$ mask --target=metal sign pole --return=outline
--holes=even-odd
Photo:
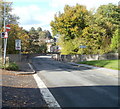
[[[3,64],[7,63],[6,62],[6,38],[4,38],[4,59]],[[5,20],[6,14],[6,7],[4,2],[4,33],[6,29],[5,28],[5,22],[6,18]]]
[[[4,17],[3,15],[4,19],[4,32],[6,32],[6,3],[9,4],[13,3],[11,2],[4,2]],[[4,58],[3,56],[4,59],[3,64],[7,63],[6,62],[6,54],[7,42],[7,38],[4,38]]]
[[[21,61],[21,49],[19,50],[20,58],[20,63]]]

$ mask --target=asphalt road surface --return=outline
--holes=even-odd
[[[81,66],[74,66],[67,63],[56,61],[50,58],[50,56],[38,56],[34,58],[33,59],[33,64],[37,72],[37,75],[40,77],[47,87],[57,101],[61,107],[118,107],[118,78],[111,75],[106,74],[101,72],[96,69],[93,69]]]

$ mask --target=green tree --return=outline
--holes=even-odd
[[[30,38],[34,40],[35,41],[37,41],[38,37],[38,34],[34,27],[31,27],[31,29],[29,31]]]
[[[10,5],[9,3],[5,2],[2,0],[0,0],[0,28],[2,28],[4,24],[3,25],[4,18],[6,22],[6,24],[18,24],[18,21],[16,20],[19,20],[19,17],[13,14],[11,14],[12,10],[12,4]],[[6,9],[5,14],[6,12],[6,17],[4,17],[4,5],[5,7],[5,11]]]
[[[36,28],[38,29],[36,31],[34,27],[32,27],[28,33],[30,37],[29,41],[30,45],[29,49],[30,47],[29,51],[32,53],[45,53],[47,49],[46,40],[52,38],[52,37],[49,31],[48,30],[46,31],[47,30],[44,31],[43,32],[41,27]]]
[[[38,41],[39,37],[39,36],[37,32],[34,27],[30,27],[32,28],[30,29],[28,34],[29,36],[29,41],[30,45],[29,50],[30,53],[37,53],[39,50],[39,46],[38,45],[39,39]]]
[[[29,47],[29,40],[28,42],[29,37],[27,33],[26,35],[26,32],[22,29],[24,28],[19,27],[19,26],[14,24],[10,24],[11,28],[11,31],[8,32],[8,37],[9,35],[8,40],[7,49],[7,53],[10,54],[18,53],[19,52],[15,50],[15,41],[16,39],[20,39],[22,43],[22,47],[20,48],[22,48],[22,52],[29,52],[27,51]]]
[[[66,5],[64,9],[64,11],[65,12],[61,13],[60,12],[54,16],[54,21],[51,21],[51,24],[50,24],[52,28],[53,35],[58,36],[59,38],[58,42],[57,44],[62,48],[61,51],[62,54],[77,54],[79,49],[79,41],[75,39],[78,39],[82,34],[82,30],[87,26],[86,22],[87,22],[85,18],[88,16],[88,12],[85,6],[84,6],[77,4],[75,5],[77,6],[72,6]]]
[[[42,53],[46,53],[47,49],[47,45],[46,41],[52,38],[51,33],[47,30],[48,31],[44,30],[46,31],[41,31],[37,34],[39,34],[39,42],[38,43],[40,47],[40,52]]]
[[[119,29],[116,29],[115,33],[113,35],[111,42],[111,49],[116,52],[120,52],[119,49],[120,51],[120,33]]]
[[[40,27],[38,27],[37,30],[38,33],[42,31],[42,28]]]
[[[47,30],[42,31],[38,32],[39,36],[39,39],[51,39],[52,38],[51,33]]]
[[[101,54],[109,52],[111,50],[107,47],[110,45],[109,41],[110,43],[109,39],[110,40],[106,33],[106,29],[102,28],[103,27],[98,26],[95,24],[93,25],[91,25],[87,27],[84,29],[82,34],[80,38],[79,36],[79,44],[82,45],[86,45],[86,48],[85,49],[81,48],[80,48],[78,52],[80,53],[78,54]]]
[[[51,24],[50,24],[52,28],[53,35],[57,35],[57,34],[61,35],[67,40],[74,39],[76,37],[80,37],[78,36],[82,34],[82,28],[83,30],[86,26],[85,21],[84,17],[85,19],[85,17],[88,13],[88,12],[85,6],[83,6],[78,4],[75,6],[71,7],[68,5],[66,5],[64,9],[64,13],[60,13],[60,11],[58,15],[55,15],[54,20],[55,21],[51,21]]]
[[[110,3],[107,5],[101,5],[97,10],[94,17],[95,17],[95,23],[96,23],[100,26],[106,29],[107,34],[111,39],[112,37],[112,36],[117,27],[118,27],[120,19],[120,8],[117,6]]]
[[[59,41],[58,39],[57,46],[58,44],[61,48],[61,52],[60,50],[61,54],[67,55],[70,54],[74,54],[73,50],[74,52],[74,46],[72,42],[74,41],[70,40],[68,41],[64,39],[64,36],[60,36]]]

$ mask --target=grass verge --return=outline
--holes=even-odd
[[[97,60],[95,61],[88,61],[78,62],[78,64],[84,64],[91,65],[99,67],[110,68],[108,69],[120,70],[119,64],[120,62],[120,60]]]

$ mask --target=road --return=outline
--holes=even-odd
[[[118,105],[118,78],[111,75],[106,75],[106,74],[101,72],[96,69],[93,69],[81,66],[74,66],[67,63],[56,61],[50,58],[50,56],[38,56],[34,58],[32,62],[37,72],[37,74],[45,84],[54,97],[61,107],[117,107]]]

